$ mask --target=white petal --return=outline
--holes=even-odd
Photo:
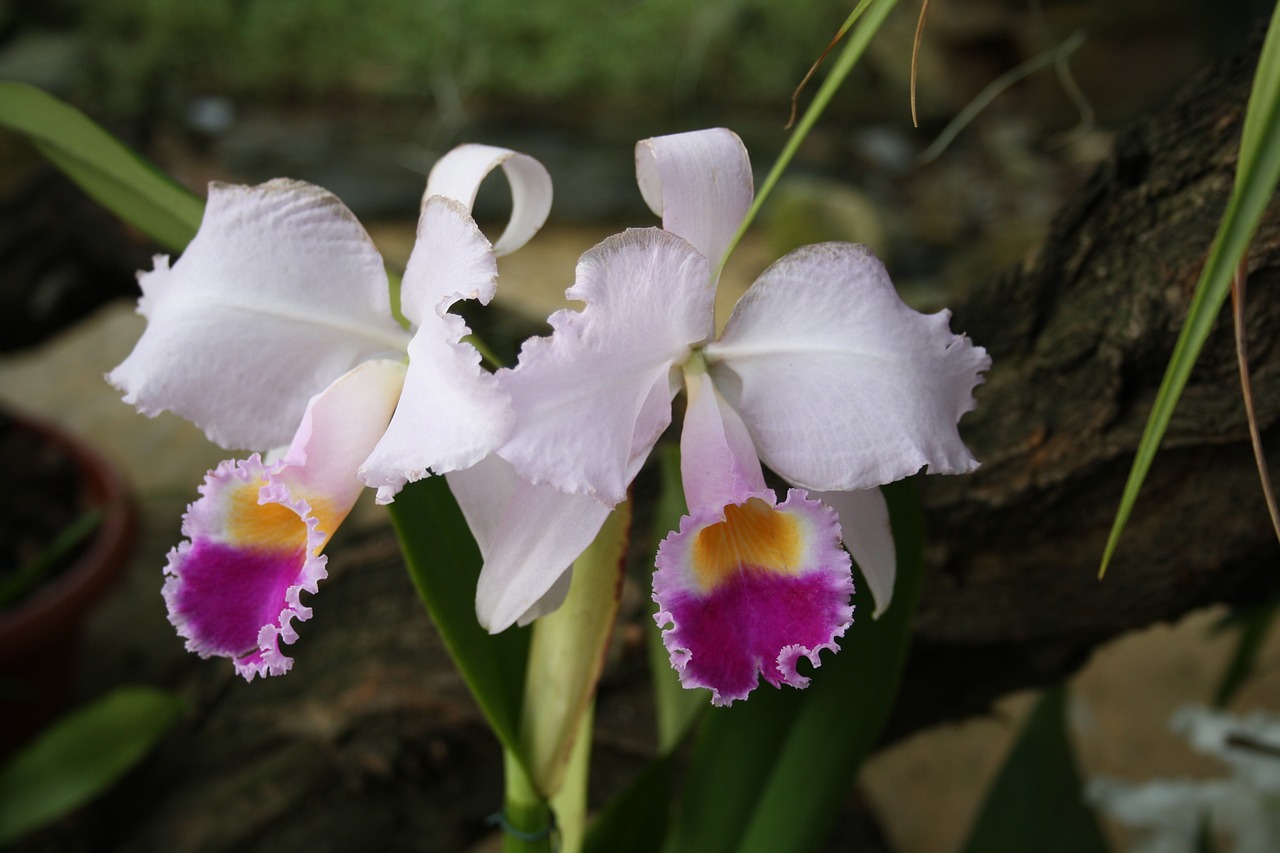
[[[549,318],[555,334],[525,341],[517,369],[500,371],[499,378],[512,397],[516,424],[511,440],[498,452],[513,464],[522,477],[570,492],[592,495],[612,506],[624,499],[630,480],[670,420],[670,400],[679,386],[672,384],[671,367],[687,358],[691,346],[705,340],[711,331],[713,291],[705,259],[683,240],[656,228],[617,234],[586,253],[578,264],[576,283],[566,296],[587,303],[583,311],[561,310]]]
[[[516,624],[520,627],[525,627],[537,619],[554,612],[562,606],[567,598],[574,573],[571,565],[556,580],[546,593],[518,618]]]
[[[487,175],[500,165],[510,184],[513,208],[511,217],[502,235],[494,245],[494,251],[499,256],[511,253],[528,242],[546,221],[552,202],[552,180],[543,165],[532,157],[508,149],[478,144],[467,144],[455,148],[438,161],[431,171],[423,200],[423,206],[432,195],[446,196],[462,203],[468,212],[473,208],[478,189]]]
[[[391,318],[386,277],[381,259],[364,229],[337,198],[320,188],[297,181],[277,180],[253,187],[212,184],[201,229],[171,270],[167,258],[157,257],[155,270],[138,277],[144,293],[138,307],[149,323],[132,354],[107,377],[142,413],[152,416],[168,409],[198,424],[214,442],[224,446],[263,449],[288,443],[310,398],[358,363],[374,357],[399,357],[409,337]]]
[[[480,623],[493,634],[504,630],[538,605],[551,603],[549,594],[574,561],[594,539],[611,511],[589,498],[567,494],[546,486],[535,486],[518,478],[508,464],[496,457],[490,457],[474,467],[448,474],[448,481],[486,560],[477,586],[477,613]]]
[[[723,127],[641,140],[636,147],[637,178],[643,196],[650,209],[663,218],[663,228],[685,238],[707,257],[713,270],[718,267],[732,237],[742,222],[752,202],[754,191],[751,164],[746,150],[738,136]]]
[[[270,481],[286,485],[292,497],[307,500],[327,540],[354,504],[365,487],[357,475],[358,466],[384,433],[400,396],[405,374],[404,363],[388,360],[373,360],[361,364],[338,379],[310,401],[290,447],[271,470]]]
[[[833,508],[838,514],[843,544],[853,557],[867,582],[875,602],[874,618],[878,618],[889,606],[892,600],[896,575],[896,552],[887,505],[879,487],[863,490],[840,492],[811,492],[810,496]]]
[[[681,474],[686,503],[692,516],[704,510],[745,503],[749,497],[767,490],[760,463],[745,426],[716,390],[709,374],[686,375],[687,405],[681,436]]]
[[[446,311],[459,298],[474,298],[486,304],[494,295],[497,270],[491,246],[462,207],[450,198],[435,196],[428,199],[419,222],[418,239],[405,272],[402,289],[404,314],[420,326],[409,345],[409,368],[399,406],[386,433],[360,470],[365,483],[378,489],[378,502],[387,504],[405,483],[422,479],[430,469],[440,473],[471,466],[498,447],[510,434],[512,419],[510,400],[493,375],[482,368],[479,351],[461,339],[470,332],[462,318]]]
[[[496,291],[497,265],[492,247],[462,204],[448,197],[434,196],[424,201],[417,228],[416,241],[405,270],[402,285],[402,312],[411,322],[418,325],[433,317],[442,317],[450,306],[459,300],[471,299],[487,305]]]
[[[973,390],[991,361],[983,349],[949,330],[949,311],[925,316],[901,303],[883,266],[862,246],[831,243],[805,247],[779,260],[762,275],[735,308],[720,341],[704,350],[719,389],[743,417],[762,461],[788,481],[813,490],[848,491],[889,483],[928,467],[929,473],[964,473],[978,466],[958,435],[957,420],[974,406]]]

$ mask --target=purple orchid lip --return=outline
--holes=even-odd
[[[301,603],[301,592],[316,593],[319,581],[327,577],[326,558],[318,552],[326,538],[306,501],[292,498],[287,488],[269,481],[273,473],[256,454],[245,460],[227,460],[207,475],[199,500],[192,504],[184,518],[183,531],[188,539],[170,552],[163,593],[172,623],[186,640],[188,649],[204,657],[218,656],[232,659],[237,672],[248,680],[258,675],[278,675],[288,671],[293,661],[279,650],[279,642],[292,643],[298,638],[293,621],[307,621],[313,611]]]
[[[771,685],[807,686],[809,680],[795,669],[800,656],[819,666],[822,649],[837,650],[836,641],[853,622],[851,560],[839,543],[839,525],[831,509],[793,489],[784,503],[775,507],[772,493],[755,494],[741,503],[688,515],[659,548],[653,596],[661,608],[656,617],[672,662],[684,686],[711,688],[713,705],[726,705],[746,697],[763,678]]]

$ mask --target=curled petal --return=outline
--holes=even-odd
[[[745,426],[716,390],[710,376],[704,373],[686,374],[687,404],[681,439],[681,474],[686,503],[694,512],[706,508],[716,509],[745,500],[748,496],[766,491],[766,487],[761,466]]]
[[[567,293],[568,298],[586,302],[583,311],[561,310],[549,318],[555,334],[525,341],[517,368],[497,374],[512,398],[516,425],[511,438],[499,451],[525,479],[574,493],[591,495],[612,506],[624,499],[629,481],[671,419],[670,402],[679,386],[672,383],[672,368],[711,333],[713,291],[705,259],[684,240],[655,228],[617,234],[587,252],[578,263],[576,284]]]
[[[231,657],[238,673],[250,680],[255,676],[286,673],[293,662],[280,651],[279,642],[291,643],[298,637],[293,622],[309,620],[312,611],[299,600],[302,592],[313,594],[326,573],[322,548],[353,506],[363,488],[356,476],[356,467],[385,427],[398,394],[404,368],[397,362],[373,361],[358,366],[311,400],[292,444],[277,463],[266,467],[256,454],[243,461],[227,460],[207,476],[199,499],[189,507],[182,528],[187,540],[170,552],[163,592],[171,620],[191,650],[203,656]]]
[[[991,362],[985,351],[949,329],[949,312],[921,315],[900,301],[882,264],[860,245],[830,243],[804,247],[773,264],[738,302],[720,340],[705,349],[718,388],[742,416],[763,462],[791,483],[820,491],[853,491],[892,482],[927,467],[930,473],[964,473],[978,467],[956,430],[959,417],[974,407],[973,391]]]
[[[513,209],[508,225],[494,246],[495,253],[500,256],[511,253],[528,242],[546,221],[552,202],[552,180],[543,165],[532,157],[508,149],[478,144],[466,144],[453,149],[436,163],[431,172],[423,199],[423,209],[432,196],[444,196],[459,201],[469,213],[473,207],[478,190],[487,175],[500,165],[510,184]]]
[[[714,270],[720,263],[730,241],[748,212],[754,193],[751,165],[747,151],[738,136],[723,127],[641,140],[636,147],[637,179],[644,199],[653,212],[662,217],[664,229],[685,238],[706,257]]]
[[[663,641],[684,687],[707,687],[713,691],[713,704],[726,705],[746,697],[758,684],[759,675],[775,687],[785,683],[803,689],[810,680],[797,671],[796,664],[802,656],[817,668],[821,650],[837,651],[836,641],[852,623],[850,556],[839,545],[839,527],[832,511],[794,489],[783,504],[775,507],[772,494],[767,492],[715,511],[707,510],[683,518],[679,531],[668,536],[658,550],[653,597],[660,607],[655,621],[663,628]]]
[[[226,447],[268,448],[287,444],[310,398],[352,367],[370,358],[401,355],[409,338],[391,318],[387,280],[380,257],[362,226],[338,199],[321,188],[297,181],[276,180],[254,187],[212,184],[200,231],[171,269],[166,257],[157,257],[154,271],[139,275],[143,295],[138,307],[149,323],[132,354],[107,377],[141,411],[151,417],[168,409],[198,424],[214,442]]]
[[[852,556],[866,581],[875,603],[873,618],[878,618],[889,606],[892,600],[896,576],[896,551],[887,504],[879,488],[846,492],[814,492],[809,495],[834,509],[838,515],[844,546]]]
[[[547,486],[536,486],[519,478],[509,463],[494,455],[471,468],[447,474],[448,481],[485,560],[477,588],[477,614],[481,625],[494,634],[519,621],[523,624],[558,607],[567,591],[569,567],[593,541],[611,511],[586,496],[566,494]]]
[[[405,483],[416,481],[432,470],[441,473],[471,466],[498,447],[510,433],[512,417],[510,400],[493,375],[483,369],[479,352],[462,338],[471,332],[461,317],[446,311],[457,299],[476,299],[486,304],[495,293],[497,270],[491,246],[461,205],[452,199],[436,196],[427,199],[418,225],[418,239],[406,269],[402,290],[404,314],[419,327],[409,345],[409,366],[400,403],[384,436],[359,470],[365,483],[378,489],[378,502],[387,504]]]

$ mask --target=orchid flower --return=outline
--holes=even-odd
[[[974,406],[973,390],[990,361],[984,350],[949,330],[949,312],[921,315],[900,301],[882,264],[860,245],[830,243],[797,249],[766,270],[737,304],[721,336],[715,339],[714,296],[720,260],[751,204],[754,186],[747,151],[734,133],[717,129],[645,140],[637,145],[637,174],[642,194],[664,228],[632,230],[609,238],[582,256],[568,298],[586,303],[581,311],[565,309],[550,317],[553,335],[525,342],[517,368],[497,373],[512,399],[517,427],[498,452],[524,480],[613,505],[624,499],[629,485],[672,417],[672,403],[683,382],[689,396],[682,437],[682,476],[689,514],[659,548],[654,587],[663,639],[684,685],[711,688],[715,705],[744,698],[763,677],[774,686],[808,684],[795,665],[801,656],[817,667],[821,649],[832,649],[852,620],[850,550],[866,576],[879,609],[889,606],[895,566],[888,512],[877,487],[918,472],[964,473],[978,466],[958,435],[957,420]],[[542,564],[514,582],[534,596],[557,580],[553,566]],[[761,462],[795,487],[780,505],[765,483]]]
[[[288,672],[292,662],[279,647],[296,639],[295,623],[311,617],[300,593],[314,594],[326,573],[323,549],[366,485],[378,488],[378,501],[389,502],[403,485],[427,475],[502,465],[483,460],[507,438],[514,417],[508,395],[481,365],[478,351],[462,340],[469,330],[448,308],[462,298],[488,303],[496,288],[496,256],[519,248],[542,226],[551,205],[551,178],[536,160],[509,150],[468,144],[449,153],[434,167],[425,190],[415,245],[403,278],[400,307],[416,330],[410,335],[393,319],[384,264],[363,226],[335,196],[307,183],[279,179],[254,187],[212,184],[201,228],[175,265],[159,255],[151,272],[141,273],[139,311],[149,322],[133,353],[107,377],[139,410],[151,417],[168,409],[194,422],[222,447],[276,452],[225,461],[207,475],[199,497],[183,518],[184,541],[169,553],[164,594],[171,621],[196,654],[229,657],[244,678]],[[506,231],[492,246],[469,215],[483,177],[500,165],[512,186],[513,212]],[[492,496],[469,494],[468,516],[480,523],[505,511],[483,505]],[[483,549],[502,531],[492,522],[484,531]],[[569,564],[575,555],[554,550],[545,556]]]

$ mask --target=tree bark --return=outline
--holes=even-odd
[[[1270,526],[1248,438],[1229,314],[1225,309],[1193,373],[1105,580],[1097,579],[1101,556],[1140,437],[1233,184],[1241,127],[1261,39],[1248,55],[1201,74],[1167,109],[1119,135],[1109,158],[1059,214],[1033,260],[974,289],[954,310],[953,326],[988,348],[995,364],[977,393],[978,407],[961,422],[962,433],[984,467],[967,478],[921,478],[930,550],[910,669],[893,730],[898,733],[979,709],[1008,689],[1059,680],[1078,667],[1096,645],[1125,631],[1163,621],[1215,602],[1254,603],[1276,594],[1279,547]],[[1249,251],[1247,328],[1258,420],[1272,458],[1280,454],[1280,352],[1276,347],[1280,320],[1280,219],[1274,198]]]

